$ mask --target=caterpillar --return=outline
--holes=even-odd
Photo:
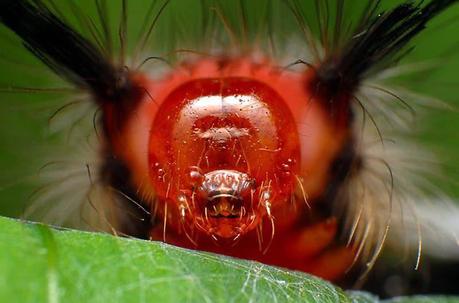
[[[142,7],[144,20],[136,36],[131,34],[129,4],[122,0],[117,13],[103,0],[93,1],[94,15],[86,15],[76,3],[67,2],[76,21],[55,2],[38,0],[1,0],[0,19],[11,37],[17,36],[26,49],[69,86],[56,89],[5,86],[4,93],[23,92],[59,93],[69,96],[48,119],[53,123],[60,119],[72,139],[61,145],[69,150],[45,163],[40,170],[41,181],[50,185],[38,189],[26,214],[42,214],[45,222],[165,242],[187,248],[203,250],[306,272],[339,283],[364,281],[385,246],[414,250],[414,267],[418,268],[430,239],[441,233],[450,253],[458,257],[456,226],[446,226],[440,216],[457,217],[457,208],[423,178],[432,168],[430,155],[409,142],[410,123],[416,116],[416,102],[442,107],[442,102],[402,89],[394,89],[386,82],[408,71],[399,63],[411,50],[412,40],[421,35],[432,19],[453,7],[456,0],[406,1],[383,10],[381,1],[369,1],[359,4],[348,1],[202,1],[198,2],[148,1]],[[179,18],[170,11],[182,12],[190,20],[184,27],[171,25]],[[282,31],[290,25],[294,23],[297,31]],[[349,18],[344,14],[350,10],[360,12]],[[114,23],[115,12],[120,22]]]

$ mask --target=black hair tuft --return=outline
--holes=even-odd
[[[125,70],[115,66],[88,40],[74,30],[70,26],[65,24],[44,5],[41,0],[0,0],[0,21],[18,35],[22,40],[25,46],[36,56],[60,76],[81,88],[87,89],[99,100],[106,102],[114,102],[123,97],[130,90],[130,84]]]

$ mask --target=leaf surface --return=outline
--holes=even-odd
[[[377,298],[366,293],[356,292],[347,293],[327,282],[303,273],[288,271],[254,262],[178,248],[163,243],[116,237],[110,235],[70,230],[58,230],[41,224],[29,223],[0,217],[0,302],[190,302],[378,302]],[[411,299],[398,299],[390,302],[459,302],[453,298],[432,298],[419,297]]]

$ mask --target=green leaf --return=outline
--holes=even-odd
[[[0,217],[0,302],[204,302],[378,302],[377,298],[364,293],[354,292],[348,294],[327,282],[302,273],[283,270],[258,263],[179,248],[162,243],[123,238],[102,234],[70,230],[56,230],[41,224],[25,223],[15,220]],[[396,302],[459,302],[458,300],[416,298],[412,300]]]

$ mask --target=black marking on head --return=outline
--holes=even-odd
[[[104,162],[99,171],[101,181],[105,186],[113,188],[114,192],[113,192],[117,198],[113,200],[113,206],[122,211],[120,216],[116,219],[120,220],[118,232],[138,238],[147,239],[154,218],[143,210],[149,208],[147,204],[139,198],[138,192],[133,188],[131,181],[131,173],[125,163],[113,155],[109,152],[106,152],[105,162]],[[129,200],[137,201],[138,205]]]
[[[346,182],[348,177],[360,170],[362,165],[361,162],[362,160],[360,155],[356,152],[355,147],[355,143],[354,139],[350,139],[343,147],[340,153],[336,157],[329,167],[329,174],[330,178],[324,191],[321,198],[324,203],[325,204],[331,207],[331,204],[341,197],[338,196],[343,186],[346,186]]]
[[[0,0],[0,21],[18,35],[22,39],[25,46],[37,57],[56,73],[78,87],[87,89],[99,100],[106,102],[115,102],[124,97],[130,90],[130,82],[126,71],[115,67],[93,44],[63,22],[56,16],[39,0]]]

